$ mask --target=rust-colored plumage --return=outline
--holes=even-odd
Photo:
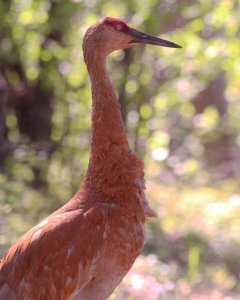
[[[143,162],[130,150],[121,117],[120,107],[105,66],[106,56],[114,50],[131,47],[141,43],[147,43],[170,47],[180,47],[176,44],[147,35],[129,27],[121,20],[107,17],[103,19],[88,29],[84,37],[83,46],[84,58],[91,78],[93,107],[92,118],[92,132],[90,158],[87,173],[81,188],[70,201],[28,232],[11,248],[0,262],[0,300],[58,300],[62,299],[97,300],[103,300],[108,298],[114,289],[121,281],[130,268],[143,247],[145,234],[143,225],[147,217],[155,216],[154,211],[149,207],[144,195]]]

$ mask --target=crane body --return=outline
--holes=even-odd
[[[30,230],[12,246],[5,256],[0,261],[0,300],[103,300],[107,299],[129,270],[142,249],[145,238],[144,223],[148,217],[157,215],[149,206],[144,193],[145,188],[144,179],[143,162],[130,150],[121,116],[120,106],[106,68],[106,56],[114,50],[132,47],[141,43],[147,43],[162,46],[180,48],[176,44],[145,34],[131,28],[119,19],[106,17],[89,28],[84,36],[83,45],[84,58],[90,76],[92,91],[92,127],[89,165],[83,184],[70,201]]]

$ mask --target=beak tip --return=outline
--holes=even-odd
[[[168,47],[175,48],[181,48],[183,47],[175,43],[171,42],[169,42]],[[167,46],[167,45],[166,44],[166,46]]]
[[[173,48],[181,48],[183,47],[175,43],[147,34],[139,31],[133,28],[128,27],[128,32],[127,33],[134,39],[129,43],[144,44],[151,44],[153,45],[166,47]]]

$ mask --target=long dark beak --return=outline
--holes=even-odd
[[[167,47],[176,48],[182,48],[182,47],[172,42],[153,36],[147,34],[139,31],[130,27],[129,26],[127,33],[134,39],[129,43],[140,43],[149,44]]]

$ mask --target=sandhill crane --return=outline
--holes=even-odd
[[[85,179],[81,187],[68,203],[53,213],[42,222],[34,227],[12,246],[0,263],[0,300],[57,300],[61,299],[98,300],[107,299],[126,274],[139,254],[143,246],[145,237],[144,225],[145,219],[156,215],[154,211],[150,208],[144,194],[144,181],[143,162],[130,150],[121,116],[120,107],[111,82],[106,69],[106,56],[115,50],[128,48],[141,44],[150,44],[167,47],[180,48],[177,44],[140,32],[128,26],[125,22],[116,18],[106,17],[92,26],[86,31],[83,41],[83,48],[84,58],[90,76],[92,91],[92,129],[89,165]]]

